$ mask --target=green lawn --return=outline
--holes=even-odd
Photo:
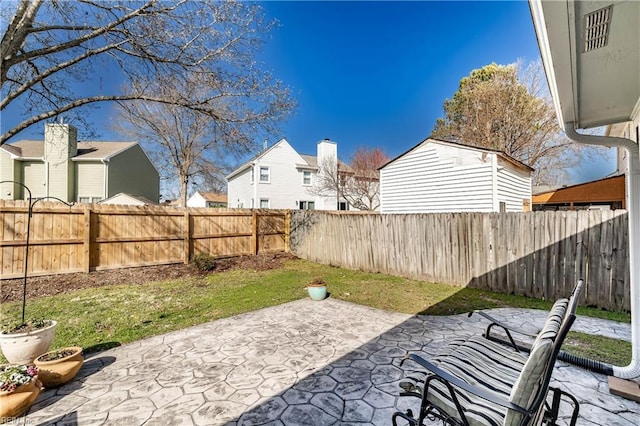
[[[445,284],[423,282],[399,277],[355,271],[312,263],[302,260],[291,260],[279,269],[262,272],[239,270],[213,274],[206,277],[148,283],[144,285],[127,285],[111,286],[75,291],[56,296],[31,299],[27,301],[27,317],[37,316],[59,320],[52,348],[74,345],[83,346],[88,353],[155,335],[230,316],[307,297],[305,286],[312,278],[320,276],[327,282],[331,297],[377,308],[413,314],[447,315],[494,307],[520,307],[549,309],[552,303],[527,298],[453,287]],[[590,308],[580,308],[579,314],[630,322],[630,315],[622,313],[612,313]],[[1,321],[19,318],[20,303],[7,303],[2,305]],[[587,347],[597,353],[601,346],[624,345],[594,339],[592,344],[583,340],[577,345],[577,352]]]

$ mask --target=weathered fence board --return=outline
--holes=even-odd
[[[117,206],[107,205],[76,205],[69,207],[56,203],[38,203],[34,209],[31,224],[28,275],[40,275],[139,266],[187,262],[194,253],[204,253],[216,257],[223,257],[285,250],[286,211],[272,210],[243,210],[190,208]],[[0,201],[0,278],[14,278],[23,276],[28,207],[24,201]]]
[[[382,272],[433,281],[554,300],[568,293],[579,278],[584,278],[587,286],[581,303],[613,310],[630,310],[629,288],[628,223],[626,211],[586,211],[509,213],[459,213],[392,215],[369,214],[351,215],[323,212],[292,212],[291,227],[291,251],[298,256],[317,262],[374,272]]]

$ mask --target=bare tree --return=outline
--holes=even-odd
[[[184,0],[104,1],[20,0],[3,5],[1,13],[0,72],[2,91],[1,112],[11,106],[22,109],[25,118],[15,126],[1,129],[0,145],[19,132],[39,122],[56,117],[64,113],[84,124],[87,116],[78,110],[102,102],[139,100],[183,107],[222,122],[231,123],[239,121],[263,124],[282,118],[292,104],[288,91],[270,76],[257,70],[254,54],[264,42],[264,36],[273,26],[275,22],[266,22],[258,5],[240,2],[207,0],[191,1]],[[106,94],[101,84],[93,84],[79,92],[76,88],[98,69],[106,67],[118,70],[123,83],[118,90]],[[196,78],[203,83],[203,90],[195,97],[184,94],[168,97],[158,87],[158,82],[168,83],[176,77],[186,81]],[[262,98],[245,98],[251,93],[241,82],[271,90]],[[236,112],[239,103],[245,106],[244,112],[251,111],[250,118]]]
[[[309,192],[315,195],[326,197],[336,197],[337,202],[342,199],[359,210],[378,210],[380,202],[379,197],[380,189],[378,168],[385,164],[390,158],[379,148],[373,148],[359,147],[352,156],[350,165],[328,158],[321,163],[313,186]]]
[[[539,63],[535,63],[523,71],[519,63],[506,66],[491,64],[475,70],[461,80],[459,88],[451,99],[447,99],[444,104],[444,117],[437,120],[431,137],[457,140],[464,143],[503,151],[535,169],[534,183],[557,183],[566,178],[567,169],[576,164],[580,159],[584,151],[564,135],[558,125],[553,106],[547,92],[543,72]]]
[[[211,108],[224,113],[225,119],[214,119],[207,114],[175,104],[142,101],[118,102],[121,114],[116,129],[142,142],[160,169],[161,174],[166,181],[179,182],[181,204],[185,207],[188,194],[189,184],[197,181],[207,187],[218,187],[225,181],[224,174],[229,171],[227,161],[234,156],[245,154],[251,150],[259,128],[271,132],[276,128],[272,118],[288,111],[294,103],[285,104],[279,86],[271,86],[258,75],[239,75],[221,81],[214,76],[202,74],[185,79],[169,76],[149,85],[148,92],[165,99],[197,99],[205,97]],[[265,111],[254,107],[259,101],[266,105],[273,104]]]

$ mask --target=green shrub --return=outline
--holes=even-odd
[[[206,272],[211,271],[215,268],[216,264],[215,259],[211,256],[203,253],[199,253],[192,256],[191,261],[199,270]]]

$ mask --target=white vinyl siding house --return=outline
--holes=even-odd
[[[531,211],[531,206],[532,188],[531,183],[530,172],[509,162],[502,159],[498,158],[498,168],[497,172],[498,182],[497,194],[498,202],[502,202],[506,204],[506,212],[517,211]]]
[[[381,199],[381,213],[473,212],[498,212],[502,203],[506,211],[523,211],[523,205],[530,205],[531,195],[530,177],[531,169],[498,152],[476,148],[456,143],[427,139],[407,152],[394,159],[380,169]]]
[[[336,210],[336,197],[321,197],[313,194],[310,190],[318,169],[317,164],[318,157],[298,154],[284,138],[262,152],[227,176],[228,190],[228,208],[254,208],[295,209],[308,208]],[[320,156],[332,156],[336,162],[337,150],[335,142],[325,140],[318,143],[318,152]]]

